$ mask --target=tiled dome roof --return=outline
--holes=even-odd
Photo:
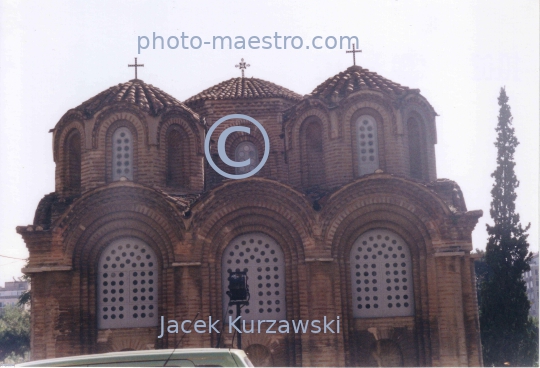
[[[243,78],[239,77],[230,79],[226,81],[222,82],[203,91],[185,101],[186,104],[190,105],[199,101],[210,100],[252,99],[267,98],[283,98],[295,101],[301,100],[302,96],[294,92],[283,87],[267,81],[255,78]]]
[[[344,98],[356,91],[366,89],[379,91],[390,94],[400,95],[411,89],[382,77],[376,73],[363,68],[359,66],[352,66],[344,71],[328,79],[313,90],[311,96],[323,99],[331,99],[334,97]]]
[[[163,113],[169,107],[180,107],[195,115],[197,115],[183,103],[153,85],[144,83],[142,80],[134,79],[127,82],[111,87],[79,105],[76,109],[82,111],[85,116],[89,118],[105,106],[120,103],[128,103],[134,105],[143,111],[153,116],[157,116]]]

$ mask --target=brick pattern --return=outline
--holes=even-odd
[[[40,201],[33,225],[17,227],[31,253],[27,271],[33,279],[32,349],[33,359],[131,349],[175,347],[182,335],[167,334],[158,340],[158,328],[97,330],[96,302],[97,263],[104,248],[121,237],[136,237],[150,246],[158,258],[158,314],[168,319],[222,319],[222,255],[232,239],[249,232],[262,232],[273,238],[282,248],[285,262],[286,315],[288,320],[340,319],[340,332],[333,334],[244,334],[244,347],[262,361],[281,366],[350,366],[403,365],[408,366],[481,365],[479,328],[471,253],[471,233],[482,211],[467,211],[461,191],[455,182],[436,179],[434,148],[436,141],[434,110],[418,91],[396,85],[357,66],[320,85],[314,94],[301,99],[292,92],[256,79],[227,81],[192,98],[184,105],[139,80],[113,87],[65,114],[54,130],[54,156],[56,164],[56,190]],[[349,252],[355,240],[366,231],[378,228],[387,229],[399,235],[410,249],[414,295],[414,317],[353,318]],[[203,146],[206,131],[222,116],[235,113],[250,115],[262,123],[270,138],[270,155],[264,168],[252,178],[238,181],[223,179],[205,162]],[[358,171],[358,149],[353,127],[358,116],[370,114],[376,121],[381,172],[362,176]],[[129,128],[134,138],[134,181],[112,181],[112,134],[117,127]],[[185,335],[179,347],[233,347],[232,335],[225,331],[220,338],[218,333]],[[422,177],[411,179],[410,152],[416,152],[411,146],[407,122],[412,118],[419,122]],[[261,133],[255,128],[250,136],[234,132],[227,141],[226,152],[233,159],[237,144],[247,141],[253,142],[261,160],[264,147]],[[75,135],[80,137],[80,190],[74,190],[73,165]],[[211,138],[216,142],[223,129],[243,122],[231,120],[221,125]],[[210,148],[217,165],[226,171],[234,173],[219,160],[215,142]]]

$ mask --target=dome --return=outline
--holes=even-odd
[[[255,78],[245,78],[240,77],[227,80],[209,88],[193,96],[184,102],[190,106],[198,102],[208,100],[223,100],[246,99],[279,98],[287,99],[295,102],[301,100],[302,96],[286,88],[264,80]]]
[[[409,91],[416,91],[382,77],[376,73],[355,65],[350,67],[344,71],[328,79],[314,89],[310,96],[322,99],[331,99],[337,97],[344,98],[356,91],[363,90],[372,90],[379,91],[384,93],[398,96],[404,94]]]
[[[104,91],[84,102],[74,109],[81,111],[86,118],[90,118],[98,111],[107,106],[122,103],[128,103],[153,116],[160,115],[169,108],[174,107],[179,107],[189,112],[198,118],[197,114],[180,101],[156,87],[136,78],[127,82],[116,85]]]

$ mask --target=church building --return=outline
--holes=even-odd
[[[32,278],[31,359],[131,350],[200,347],[236,347],[236,337],[229,331],[228,316],[237,317],[226,293],[230,271],[247,271],[250,301],[241,311],[245,321],[278,320],[294,321],[335,320],[331,332],[293,331],[266,334],[266,330],[242,333],[242,347],[256,366],[482,366],[471,234],[483,211],[468,211],[460,187],[451,180],[437,178],[435,154],[437,113],[420,91],[403,86],[355,64],[320,84],[305,96],[268,81],[243,75],[221,82],[183,101],[137,78],[109,88],[66,112],[52,130],[55,171],[55,191],[44,196],[37,207],[33,225],[16,227],[29,249],[29,264],[22,270]],[[265,165],[254,175],[244,179],[227,179],[211,167],[205,155],[205,137],[216,121],[230,114],[245,114],[259,121],[268,135],[269,151]],[[229,174],[246,174],[262,161],[266,146],[262,132],[243,119],[231,119],[218,126],[210,138],[210,156],[219,168]],[[160,333],[162,315],[165,320],[219,320],[217,333]],[[218,137],[229,127],[250,125],[252,133],[234,132],[225,141],[225,152],[232,161],[250,160],[248,167],[228,167],[218,152]]]

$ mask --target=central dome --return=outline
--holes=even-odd
[[[227,80],[213,86],[193,96],[184,102],[190,106],[199,102],[207,100],[225,100],[248,99],[277,98],[282,98],[290,100],[294,102],[301,100],[302,96],[288,89],[265,80],[254,78],[245,78],[240,77]]]

